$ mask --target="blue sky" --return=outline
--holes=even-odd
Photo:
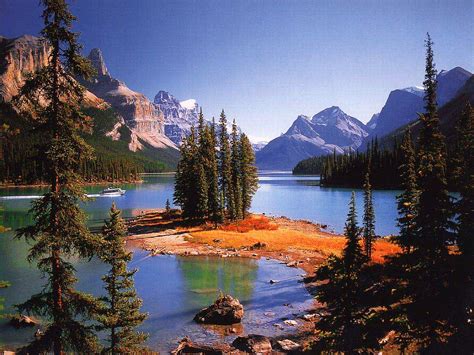
[[[77,0],[70,2],[72,10],[79,19],[74,28],[80,32],[86,54],[94,46],[102,49],[109,70],[113,76],[126,82],[131,89],[142,92],[151,99],[160,90],[167,90],[181,100],[195,97],[202,106],[206,117],[217,116],[222,108],[251,136],[257,138],[274,138],[287,129],[298,114],[312,115],[329,106],[338,105],[347,113],[365,122],[382,107],[391,90],[419,84],[423,81],[424,59],[423,41],[428,30],[435,41],[435,59],[438,69],[450,69],[458,65],[474,72],[474,0],[404,0],[314,1],[292,0],[167,0]],[[41,28],[39,0],[0,0],[0,35],[14,37],[24,34],[37,34]]]

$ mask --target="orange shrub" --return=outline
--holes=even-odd
[[[224,225],[219,228],[224,231],[243,233],[246,233],[252,230],[277,230],[278,226],[270,221],[267,217],[263,216],[253,217],[255,216],[250,216],[243,220]]]

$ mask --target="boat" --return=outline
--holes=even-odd
[[[126,190],[123,190],[119,188],[109,187],[100,192],[100,195],[111,196],[120,196],[125,194]]]

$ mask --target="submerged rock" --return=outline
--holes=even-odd
[[[269,338],[261,335],[250,334],[245,337],[239,337],[234,340],[232,344],[236,349],[249,353],[268,354],[272,352],[272,346]]]
[[[180,342],[177,348],[170,353],[176,355],[196,353],[197,354],[215,355],[219,355],[228,353],[227,349],[222,349],[204,345],[196,344],[191,341],[188,337],[184,337]]]
[[[229,295],[225,295],[217,299],[214,304],[210,306],[199,311],[194,318],[195,321],[199,323],[211,324],[226,325],[237,323],[240,323],[243,317],[244,313],[243,307],[239,301],[239,300]]]

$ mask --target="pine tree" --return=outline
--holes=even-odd
[[[227,212],[230,216],[234,216],[234,199],[232,183],[231,155],[230,150],[229,138],[227,130],[227,120],[223,109],[220,116],[220,140],[219,138],[220,148],[219,166],[220,174],[220,187],[224,198],[222,202],[224,207],[227,208]]]
[[[452,280],[451,276],[449,256],[447,245],[450,239],[449,230],[452,226],[450,222],[451,210],[451,205],[448,193],[445,173],[446,169],[446,157],[444,137],[440,132],[436,101],[436,71],[433,60],[432,42],[428,33],[426,43],[426,69],[424,85],[425,89],[425,113],[420,115],[421,127],[418,158],[419,164],[418,170],[417,185],[420,192],[414,221],[416,228],[413,240],[413,246],[406,270],[407,282],[406,290],[409,301],[405,306],[405,314],[408,326],[405,332],[400,332],[398,338],[403,339],[410,338],[418,344],[421,352],[443,352],[447,334],[452,331],[448,322],[449,317],[449,310],[439,306],[448,302]]]
[[[455,353],[470,353],[474,347],[474,323],[472,322],[474,310],[474,273],[472,265],[474,258],[474,136],[474,110],[468,103],[457,124],[457,141],[455,154],[455,184],[459,190],[460,198],[456,201],[457,243],[460,254],[456,256],[455,287],[451,291],[454,296],[450,307],[454,325],[456,330],[449,340],[449,348]]]
[[[363,231],[363,235],[365,254],[370,261],[372,254],[373,248],[373,244],[375,237],[375,216],[372,197],[372,192],[370,182],[370,158],[369,161],[369,167],[366,174],[364,186],[364,202]]]
[[[84,194],[77,184],[81,177],[77,173],[82,161],[91,157],[91,149],[79,135],[79,130],[85,126],[87,121],[81,112],[80,108],[83,97],[83,88],[71,78],[79,76],[90,77],[92,70],[88,61],[79,54],[80,46],[77,41],[78,35],[70,30],[75,19],[64,0],[42,0],[44,27],[41,33],[50,48],[48,65],[28,78],[15,102],[25,116],[31,118],[31,124],[34,130],[41,133],[42,139],[39,155],[43,157],[49,183],[49,191],[39,200],[33,202],[32,212],[35,223],[31,226],[19,230],[16,236],[24,238],[33,244],[28,257],[29,261],[37,260],[39,270],[46,275],[46,285],[40,293],[34,295],[26,302],[18,306],[19,311],[46,317],[49,322],[45,329],[45,334],[22,350],[32,353],[49,352],[60,355],[66,351],[84,353],[94,353],[97,349],[97,340],[92,327],[88,321],[95,311],[98,302],[91,296],[75,290],[74,268],[69,261],[71,256],[91,258],[97,250],[96,240],[87,229],[84,215],[77,204]]]
[[[367,311],[364,301],[365,297],[364,290],[366,288],[363,269],[366,259],[359,242],[360,236],[360,229],[357,225],[357,220],[355,204],[355,195],[353,191],[351,199],[349,211],[345,228],[346,243],[341,257],[331,255],[326,263],[317,270],[316,279],[322,283],[318,286],[317,300],[325,306],[323,315],[316,325],[318,340],[314,347],[314,351],[325,351],[342,352],[350,354],[377,347],[376,335],[368,332],[366,315]]]
[[[171,208],[169,199],[166,200],[165,209],[166,214],[169,218],[171,212]]]
[[[415,220],[418,196],[416,180],[415,153],[411,138],[411,133],[409,129],[407,129],[404,135],[401,147],[401,156],[400,158],[402,163],[399,168],[403,192],[397,197],[399,217],[398,220],[398,224],[400,231],[397,242],[401,247],[404,252],[409,253],[415,237]]]
[[[242,194],[242,217],[245,218],[248,214],[253,196],[256,192],[258,188],[258,180],[257,169],[255,165],[255,154],[249,139],[243,132],[240,137],[240,162]]]
[[[137,270],[127,270],[127,264],[132,260],[132,253],[125,251],[124,241],[126,234],[126,227],[121,217],[121,211],[116,208],[114,203],[110,210],[110,220],[105,223],[102,232],[103,237],[101,259],[112,268],[102,277],[108,295],[100,299],[103,303],[99,310],[99,323],[98,330],[108,332],[108,347],[104,348],[104,353],[117,354],[136,352],[143,350],[143,343],[149,335],[134,330],[146,319],[147,314],[139,312],[143,302],[136,294],[133,277]]]
[[[211,128],[209,130],[209,152],[208,150],[209,158],[208,185],[209,189],[208,196],[208,200],[209,204],[208,206],[210,218],[214,223],[217,228],[217,223],[221,222],[223,217],[221,213],[220,201],[219,188],[219,180],[217,158],[216,153],[217,143],[215,127],[215,121],[213,117]]]
[[[231,151],[231,175],[233,199],[234,203],[233,209],[230,216],[232,220],[241,219],[242,217],[242,201],[241,178],[241,162],[240,145],[240,141],[236,123],[234,118],[232,128]]]

